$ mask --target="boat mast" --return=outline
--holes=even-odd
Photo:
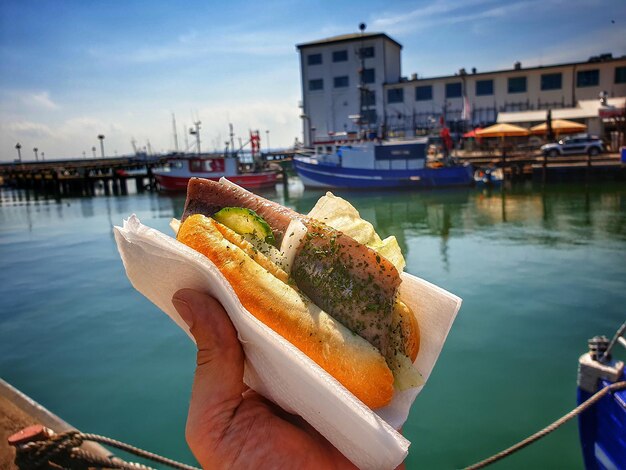
[[[176,124],[175,115],[176,114],[172,113],[172,118],[173,130],[174,140],[175,152],[178,153],[179,153],[179,149],[177,132],[177,128]]]
[[[238,154],[235,152],[234,141],[234,134],[233,127],[232,123],[229,123],[229,127],[230,143],[231,151],[234,157],[235,156]]]
[[[195,135],[196,139],[196,146],[197,154],[200,156],[201,152],[200,129],[201,121],[197,120],[199,121],[194,122],[194,127],[189,130],[190,135]]]

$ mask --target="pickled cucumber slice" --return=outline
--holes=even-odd
[[[252,210],[246,208],[236,207],[225,207],[213,215],[214,219],[228,227],[240,235],[251,235],[272,245],[276,242],[271,229],[265,220]]]

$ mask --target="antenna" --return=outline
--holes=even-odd
[[[358,53],[358,57],[360,61],[359,76],[359,117],[358,121],[359,129],[359,138],[362,138],[365,110],[365,98],[369,91],[365,84],[365,55],[363,41],[363,35],[366,28],[366,23],[359,23],[359,29],[361,33],[361,39]],[[368,105],[370,103],[368,95]]]
[[[188,136],[187,132],[183,131],[183,134],[185,138],[185,154],[189,149],[189,145]],[[188,127],[185,125],[183,125],[183,130],[184,130]]]
[[[198,155],[202,154],[201,153],[200,129],[201,121],[198,120],[194,122],[194,128],[189,129],[189,134],[194,135],[195,135],[196,139],[196,150]]]
[[[231,150],[233,153],[234,155],[234,137],[233,124],[231,123],[229,123],[230,136],[230,140]]]

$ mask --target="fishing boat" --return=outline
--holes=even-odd
[[[153,173],[160,189],[166,191],[175,191],[186,190],[189,179],[193,177],[199,177],[216,181],[224,177],[237,184],[248,189],[255,189],[275,186],[277,179],[277,172],[270,170],[254,170],[247,172],[241,172],[238,157],[226,157],[222,155],[204,154],[191,156],[175,156],[167,160],[167,164],[163,168],[154,170]]]
[[[428,161],[427,154],[428,138],[422,138],[409,141],[368,141],[339,146],[334,153],[316,153],[310,156],[295,156],[293,163],[296,171],[305,186],[316,188],[353,188],[357,189],[376,188],[428,188],[472,185],[474,177],[471,165],[458,165],[452,162]]]

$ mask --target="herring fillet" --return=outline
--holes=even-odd
[[[182,219],[197,213],[210,217],[224,207],[244,207],[255,211],[270,225],[277,243],[281,242],[292,219],[298,219],[307,227],[308,231],[296,253],[292,274],[298,288],[308,296],[313,302],[333,316],[351,330],[377,347],[388,360],[393,359],[398,345],[389,339],[392,320],[392,314],[397,291],[401,281],[398,271],[393,264],[370,248],[357,242],[347,235],[324,224],[271,201],[265,199],[237,186],[193,177],[188,184],[187,198]]]

